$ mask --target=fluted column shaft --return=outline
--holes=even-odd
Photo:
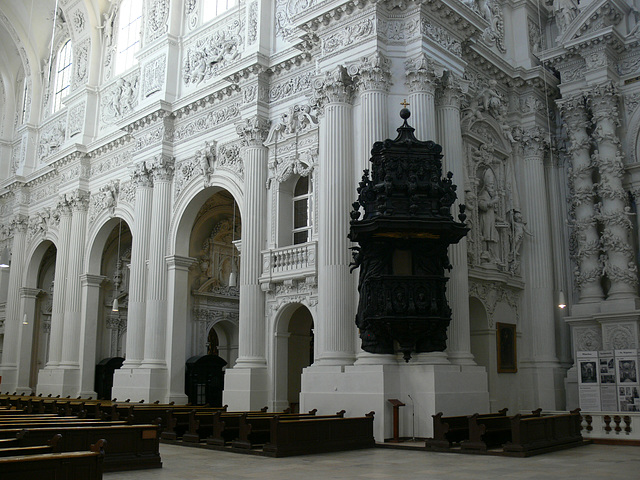
[[[437,136],[435,99],[436,79],[437,77],[433,62],[423,54],[406,62],[406,84],[409,90],[409,101],[413,119],[412,122],[414,126],[416,138],[423,141],[431,140],[435,140]]]
[[[363,58],[358,70],[358,86],[360,91],[361,107],[361,120],[360,125],[362,129],[360,140],[361,161],[356,163],[357,167],[354,180],[358,181],[361,177],[364,169],[371,170],[370,158],[373,145],[376,141],[385,141],[388,137],[388,126],[386,120],[388,116],[388,95],[391,84],[390,61],[378,52],[368,57]],[[354,338],[357,355],[357,363],[374,363],[387,362],[395,357],[391,355],[383,356],[366,352],[360,348],[360,339],[356,334]],[[353,273],[352,282],[356,286],[358,277]],[[352,328],[357,331],[356,323],[352,323]],[[355,184],[351,192],[355,192]]]
[[[453,268],[450,273],[447,285],[447,295],[449,304],[452,310],[452,317],[448,332],[448,346],[447,351],[449,360],[453,363],[460,364],[475,364],[471,352],[470,331],[469,295],[467,248],[466,238],[462,238],[458,244],[450,245],[449,254]],[[460,122],[460,103],[462,92],[457,80],[449,73],[442,83],[442,87],[439,92],[439,98],[436,115],[438,140],[443,149],[443,173],[450,170],[453,174],[453,181],[458,187],[456,191],[458,197],[452,212],[455,218],[460,203],[464,203],[464,164],[463,143]]]
[[[171,182],[174,171],[174,159],[160,154],[152,161],[151,166],[154,187],[153,192],[149,248],[149,264],[147,280],[147,298],[144,343],[143,367],[161,367],[166,366],[166,334],[167,312],[167,266],[165,262],[167,238],[171,209]]]
[[[69,255],[66,276],[65,305],[61,365],[69,367],[79,367],[80,349],[81,296],[82,298],[81,277],[83,264],[88,203],[88,194],[79,191],[74,194],[72,201],[71,238],[69,245]]]
[[[66,293],[66,281],[69,262],[69,253],[72,223],[71,207],[65,198],[58,203],[58,209],[60,216],[58,231],[58,240],[56,258],[56,266],[54,274],[54,288],[52,306],[51,326],[49,344],[49,358],[45,368],[57,367],[60,364],[62,355],[64,320],[64,313]]]
[[[592,156],[600,172],[598,191],[602,203],[599,217],[602,223],[601,246],[605,253],[604,270],[610,282],[607,300],[635,298],[638,280],[633,248],[629,239],[632,226],[627,210],[627,195],[622,183],[624,174],[623,157],[620,148],[620,142],[616,134],[616,129],[619,124],[616,92],[612,84],[603,84],[593,90],[590,99],[595,127],[593,134],[596,144],[597,152]]]
[[[353,327],[355,315],[355,282],[349,271],[349,264],[351,260],[347,235],[349,230],[349,213],[355,194],[352,173],[353,146],[352,141],[352,87],[349,77],[343,67],[338,67],[334,72],[328,72],[319,91],[324,101],[324,118],[320,125],[319,171],[320,175],[318,198],[319,206],[318,233],[318,297],[324,300],[318,305],[320,323],[316,327],[319,343],[317,364],[332,365],[352,364],[354,357],[355,331]]]
[[[584,98],[580,95],[563,102],[562,107],[567,129],[571,143],[569,150],[571,158],[571,179],[573,186],[571,202],[574,215],[574,234],[577,245],[575,256],[578,267],[576,282],[579,289],[579,303],[587,303],[598,302],[604,298],[603,291],[600,283],[602,268],[599,262],[599,235],[597,229],[594,205],[594,184],[592,179],[593,167],[590,152],[591,140],[587,131],[588,120]]]
[[[12,388],[16,387],[17,376],[18,350],[21,321],[20,314],[20,289],[22,285],[25,263],[25,256],[27,221],[25,216],[20,215],[15,217],[11,225],[13,232],[13,240],[10,270],[6,306],[5,329],[2,357],[3,382]],[[9,370],[14,370],[13,386],[10,382]]]
[[[244,204],[242,210],[242,237],[239,285],[240,289],[239,324],[239,356],[235,367],[262,367],[266,366],[265,343],[266,335],[264,294],[258,281],[262,271],[262,250],[265,246],[266,234],[266,215],[267,195],[266,184],[268,164],[268,150],[263,144],[268,132],[268,122],[260,117],[254,117],[238,125],[237,130],[243,141],[244,175]]]
[[[525,259],[523,271],[526,280],[524,300],[525,306],[524,318],[530,320],[524,331],[531,340],[531,357],[536,362],[557,362],[555,351],[555,331],[553,287],[552,251],[548,199],[545,180],[543,160],[544,156],[544,132],[534,127],[523,134],[524,155],[523,175],[526,180],[523,184],[524,196],[527,208],[525,215],[533,237],[522,246]]]
[[[146,298],[147,258],[149,242],[152,207],[152,181],[150,173],[143,161],[135,167],[132,175],[136,188],[134,213],[135,219],[132,235],[132,248],[130,274],[126,345],[125,358],[125,367],[139,365],[144,356],[145,316],[146,308]]]

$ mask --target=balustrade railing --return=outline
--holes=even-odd
[[[317,246],[315,242],[311,242],[303,244],[283,247],[266,251],[263,251],[263,279],[281,279],[289,277],[293,278],[315,273],[316,269],[316,256]]]

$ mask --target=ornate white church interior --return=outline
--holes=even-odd
[[[640,318],[638,283],[640,164],[640,0],[0,0],[0,392],[204,404],[214,389],[230,410],[345,410],[348,417],[376,411],[374,434],[378,441],[391,436],[391,398],[404,402],[401,421],[405,436],[429,437],[432,414],[461,415],[502,409],[564,411],[580,406],[576,352],[638,349]],[[406,363],[400,352],[378,354],[363,351],[355,321],[358,304],[358,272],[350,272],[349,214],[375,142],[395,138],[404,104],[417,139],[442,145],[443,176],[451,171],[458,203],[466,205],[467,236],[448,250],[452,266],[445,292],[452,312],[444,351],[417,353]],[[224,379],[193,380],[191,374],[213,355]]]

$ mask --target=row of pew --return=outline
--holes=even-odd
[[[288,409],[277,413],[268,413],[266,407],[259,411],[241,412],[228,412],[226,407],[135,403],[97,400],[11,395],[0,395],[0,408],[10,408],[21,411],[23,415],[35,415],[38,419],[38,429],[45,431],[47,422],[65,422],[69,428],[98,427],[103,424],[111,432],[141,429],[141,433],[135,435],[140,442],[126,444],[126,451],[135,452],[133,463],[124,457],[124,450],[116,452],[109,448],[105,457],[105,472],[120,467],[129,468],[150,468],[161,466],[158,447],[159,439],[169,442],[177,441],[192,445],[199,444],[210,448],[255,453],[276,457],[374,447],[373,430],[374,412],[361,417],[344,418],[345,411],[340,411],[333,415],[316,415],[316,410],[296,415]],[[151,446],[141,441],[141,436],[152,437],[155,443]],[[108,437],[104,437],[110,446],[114,432]],[[125,445],[123,439],[114,439],[119,445]]]
[[[583,445],[584,443],[581,433],[581,423],[580,408],[565,414],[542,415],[542,409],[538,409],[528,414],[519,414],[508,417],[506,408],[496,413],[444,417],[442,412],[432,416],[434,437],[426,440],[426,449],[436,451],[457,451],[469,453],[484,453],[491,452],[514,456],[530,456],[566,448]]]

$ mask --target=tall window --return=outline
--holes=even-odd
[[[72,50],[72,44],[69,39],[60,49],[58,52],[55,73],[55,83],[52,106],[52,112],[58,111],[62,105],[62,98],[68,94],[71,82],[72,64],[73,53]],[[23,104],[23,109],[26,107]]]
[[[300,177],[295,186],[293,201],[293,244],[300,244],[310,241],[311,231],[310,219],[311,205],[311,195],[309,177]]]
[[[115,76],[127,70],[136,64],[135,54],[141,47],[142,16],[143,6],[143,0],[123,0],[120,6],[118,22],[117,41],[117,51],[115,63]]]
[[[203,23],[208,21],[223,13],[238,4],[238,0],[207,0],[203,2],[202,13]]]

